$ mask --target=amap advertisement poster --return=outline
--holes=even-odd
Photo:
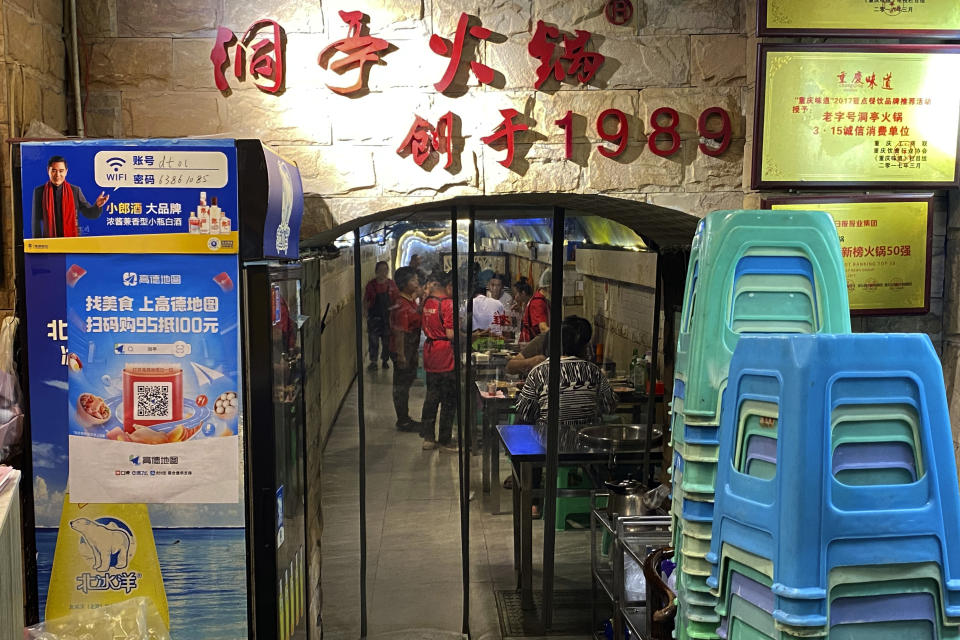
[[[149,262],[133,255],[67,255],[67,346],[70,491],[73,502],[237,503],[239,490],[238,416],[240,408],[238,355],[237,256],[151,256]]]
[[[231,141],[178,141],[113,142],[106,140],[22,145],[24,237],[48,227],[62,234],[25,241],[25,278],[40,607],[42,617],[51,618],[140,596],[149,597],[168,623],[173,638],[235,639],[247,637],[246,550],[241,482],[242,384],[239,365],[238,266],[236,251],[236,155]],[[210,234],[212,196],[231,220]],[[149,187],[134,169],[149,158],[156,165]],[[207,232],[191,231],[191,217],[206,219]],[[107,170],[126,175],[105,189]],[[58,185],[54,173],[66,168],[67,178]],[[48,183],[34,187],[33,182],[47,173]]]

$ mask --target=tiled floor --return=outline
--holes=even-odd
[[[456,454],[421,450],[421,440],[416,434],[396,432],[391,396],[391,370],[366,374],[367,589],[368,637],[438,640],[461,637],[462,613],[461,537]],[[322,540],[323,627],[325,640],[353,640],[360,637],[359,520],[357,404],[355,388],[344,404],[324,451],[322,484],[324,529]],[[471,485],[477,489],[470,505],[470,637],[481,640],[501,640],[494,591],[515,587],[510,491],[499,489],[505,514],[490,515],[490,501],[484,501],[480,490],[480,456],[471,457]],[[589,589],[589,532],[569,531],[557,534],[556,589]],[[534,526],[535,585],[539,583],[543,527]],[[411,391],[411,415],[419,418],[424,388],[418,385]],[[509,473],[506,459],[501,461],[501,481]]]

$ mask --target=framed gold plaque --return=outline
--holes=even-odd
[[[863,37],[960,38],[960,4],[954,0],[839,0],[758,0],[758,32],[759,36],[794,36]]]
[[[770,198],[763,201],[762,208],[817,210],[825,211],[831,215],[836,225],[845,267],[850,308],[854,315],[885,315],[929,312],[932,227],[932,194],[890,194],[871,196],[790,196]]]
[[[960,82],[955,82],[960,64],[960,45],[762,45],[758,49],[758,73],[752,182],[755,189],[783,187],[853,187],[884,186],[902,188],[952,187],[957,185],[958,129],[960,122]]]

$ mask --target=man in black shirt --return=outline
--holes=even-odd
[[[79,236],[78,212],[88,219],[95,219],[100,216],[103,206],[110,198],[102,191],[92,206],[85,198],[80,188],[66,182],[67,168],[66,160],[61,156],[52,156],[48,161],[48,181],[34,189],[32,211],[32,238],[73,237]]]

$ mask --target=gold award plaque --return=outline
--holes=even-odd
[[[847,0],[766,0],[766,28],[772,30],[808,31],[815,30],[850,32],[865,31],[930,31],[937,32],[960,30],[960,3],[952,0]]]
[[[846,183],[955,184],[957,172],[958,121],[960,117],[960,84],[954,80],[960,59],[960,52],[949,53],[852,51],[770,50],[764,52],[766,59],[759,183]]]
[[[927,307],[928,231],[928,201],[894,201],[890,202],[831,202],[772,204],[773,209],[823,210],[831,215],[836,225],[846,272],[849,302],[852,311],[898,311],[923,310]]]

